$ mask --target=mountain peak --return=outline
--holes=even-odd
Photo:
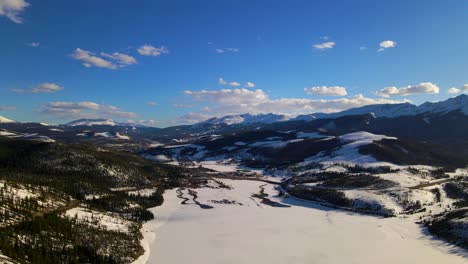
[[[248,114],[234,115],[229,115],[219,118],[215,117],[199,123],[197,124],[205,124],[218,125],[223,124],[227,125],[240,124],[248,124],[261,123],[266,124],[290,120],[290,117],[286,115],[269,113],[267,114],[252,114],[246,113]]]
[[[96,118],[98,119],[80,119],[69,122],[64,125],[69,126],[87,126],[102,125],[115,126],[118,124],[111,119]]]
[[[0,123],[14,123],[16,122],[12,120],[2,116],[0,116]]]
[[[318,118],[334,118],[346,116],[359,115],[364,115],[371,114],[377,118],[385,117],[390,118],[398,116],[407,115],[413,114],[417,106],[413,105],[409,103],[400,103],[398,104],[380,104],[361,106],[363,107],[352,108],[344,111],[333,113],[315,113],[308,115],[302,115],[298,116],[293,120],[300,120],[309,121]]]
[[[467,115],[468,115],[468,95],[464,94],[442,101],[438,102],[431,103],[433,102],[427,102],[423,104],[418,107],[418,112],[421,113],[428,112],[440,114],[443,114],[454,111],[459,111]]]

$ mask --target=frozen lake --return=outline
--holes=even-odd
[[[197,189],[198,202],[215,207],[211,209],[203,209],[192,201],[188,201],[186,205],[181,204],[182,199],[177,196],[176,189],[168,191],[164,194],[165,201],[163,205],[152,209],[156,219],[145,224],[143,228],[144,238],[142,242],[146,252],[136,263],[153,263],[176,264],[186,263],[199,264],[264,264],[305,263],[330,264],[353,263],[365,264],[386,263],[442,263],[446,264],[467,263],[467,253],[462,249],[449,245],[426,234],[412,219],[400,218],[380,218],[324,208],[314,204],[290,198],[284,199],[277,197],[273,185],[268,184],[263,187],[271,200],[291,205],[291,207],[272,207],[261,203],[250,195],[258,193],[263,182],[222,180],[234,188],[228,189],[205,188]],[[191,197],[185,189],[181,197]],[[225,203],[220,203],[223,198]]]

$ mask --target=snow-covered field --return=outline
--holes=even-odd
[[[8,257],[1,254],[0,255],[0,264],[13,264],[17,262],[14,262]]]
[[[195,264],[254,263],[282,264],[287,263],[393,263],[442,263],[447,264],[466,263],[468,256],[466,251],[433,238],[410,218],[379,218],[321,207],[313,203],[290,198],[283,199],[278,197],[272,185],[263,182],[222,180],[233,189],[197,188],[199,203],[213,206],[213,209],[204,209],[193,203],[183,205],[178,197],[175,189],[166,192],[164,196],[165,200],[162,206],[152,209],[156,219],[145,224],[143,228],[144,238],[142,242],[146,253],[134,263],[191,263]],[[273,207],[263,204],[251,195],[260,191],[262,185],[271,200],[292,206],[290,207]],[[220,203],[221,199],[231,203]]]
[[[65,216],[72,218],[76,217],[81,220],[92,223],[96,226],[101,226],[107,229],[107,230],[111,230],[123,232],[128,232],[128,226],[132,223],[122,219],[116,216],[114,216],[100,212],[91,210],[81,207],[76,207],[65,212]]]

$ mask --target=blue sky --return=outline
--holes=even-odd
[[[290,114],[337,111],[373,103],[382,103],[438,101],[468,91],[468,32],[468,1],[452,0],[377,1],[371,0],[293,1],[255,0],[192,1],[70,0],[0,0],[0,54],[0,115],[20,121],[42,121],[60,123],[82,117],[103,117],[162,126],[194,122],[227,114],[276,112]]]

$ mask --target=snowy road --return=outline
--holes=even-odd
[[[189,263],[198,264],[251,263],[264,264],[305,263],[309,264],[372,263],[426,263],[441,263],[448,264],[467,263],[467,252],[437,240],[426,234],[413,220],[401,218],[379,218],[323,208],[314,204],[293,199],[283,199],[273,196],[277,193],[269,183],[265,187],[265,192],[270,194],[270,199],[285,204],[293,205],[289,207],[273,207],[263,204],[251,195],[260,191],[259,186],[264,182],[222,180],[234,188],[230,190],[208,188],[196,189],[200,203],[212,205],[214,209],[202,209],[194,204],[182,205],[175,189],[166,192],[164,205],[151,209],[157,218],[144,225],[144,238],[143,242],[146,252],[136,263],[157,263],[172,264]]]

